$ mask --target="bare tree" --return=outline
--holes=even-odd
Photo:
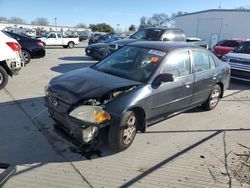
[[[3,21],[7,21],[7,18],[5,17],[0,16],[0,22]]]
[[[147,23],[145,22],[147,22],[147,18],[144,16],[143,15],[140,19],[140,28],[142,28],[147,27]]]
[[[167,14],[163,13],[159,13],[161,14],[154,14],[151,19],[152,26],[157,27],[163,27],[163,26],[167,27],[170,21],[170,19]]]
[[[77,24],[75,27],[80,28],[87,28],[86,24],[82,23]]]
[[[9,20],[9,22],[17,24],[25,24],[26,23],[22,18],[16,17],[11,17]]]
[[[47,18],[41,17],[39,17],[37,18],[30,23],[34,25],[48,26],[49,24],[49,22]]]

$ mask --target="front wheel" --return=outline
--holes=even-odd
[[[219,101],[221,94],[221,87],[218,85],[214,85],[216,86],[213,86],[209,97],[207,101],[203,104],[202,103],[202,107],[206,110],[213,110],[217,105]]]
[[[108,139],[109,145],[112,150],[116,152],[119,152],[124,150],[128,148],[132,143],[136,135],[137,129],[136,130],[137,124],[137,119],[136,114],[132,111],[127,111],[122,117],[120,123],[118,124],[111,124],[109,131]]]
[[[8,80],[8,75],[6,71],[3,67],[0,66],[0,90],[4,88],[5,88],[6,84],[7,86]]]
[[[25,50],[22,50],[22,54],[23,58],[25,64],[28,64],[30,62],[31,58],[31,56],[29,52]]]

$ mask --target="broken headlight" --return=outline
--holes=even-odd
[[[72,117],[85,122],[94,123],[102,123],[111,119],[109,113],[105,111],[104,110],[101,106],[95,106],[83,105],[85,106],[81,106],[77,107],[72,111],[68,114]]]

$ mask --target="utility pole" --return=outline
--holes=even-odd
[[[219,9],[221,9],[221,0],[219,0],[218,10]]]
[[[119,32],[119,28],[120,24],[117,24],[117,32]]]
[[[57,31],[57,18],[55,16],[54,21],[55,19],[55,31]]]

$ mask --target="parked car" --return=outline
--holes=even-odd
[[[3,87],[4,89],[8,82],[8,76],[12,76],[18,74],[22,66],[21,51],[21,47],[18,42],[14,39],[10,37],[1,31],[0,32],[0,47],[1,51],[0,56],[0,90],[3,89]]]
[[[88,42],[88,45],[95,43],[96,43],[96,42],[100,36],[101,38],[101,36],[105,34],[97,33],[96,33],[94,34],[90,37],[90,38]]]
[[[230,64],[231,70],[231,78],[246,81],[250,81],[250,41],[247,41],[243,42],[237,47],[232,51],[224,56],[223,55],[222,61],[228,62]]]
[[[92,38],[90,39],[88,44],[90,45],[91,44],[98,43],[102,43],[107,40],[114,37],[120,37],[120,35],[113,33],[111,34],[104,34],[96,35]]]
[[[65,48],[74,48],[75,45],[79,44],[79,37],[70,37],[66,38],[60,33],[52,32],[48,34],[47,37],[37,38],[40,40],[44,43],[44,46],[63,46]]]
[[[208,45],[207,42],[199,38],[193,37],[188,37],[187,39],[186,37],[186,42],[190,44],[194,44],[202,47],[206,49],[208,49]]]
[[[125,39],[116,41],[111,43],[109,46],[109,53],[111,53],[115,51],[123,46],[133,42],[141,40],[156,41],[172,41],[185,42],[185,35],[183,31],[183,30],[175,28],[146,28],[138,31],[132,35],[131,35],[129,39]]]
[[[85,48],[85,53],[86,55],[98,60],[100,60],[107,56],[109,47],[109,44],[112,42],[123,39],[125,37],[114,37],[110,38],[106,40],[102,43],[98,43],[92,44],[90,45]]]
[[[142,41],[129,44],[118,50],[91,67],[80,69],[63,74],[52,79],[45,88],[45,103],[53,119],[74,137],[84,144],[91,144],[98,137],[98,133],[106,127],[109,131],[108,136],[109,145],[113,150],[118,152],[124,150],[130,146],[134,139],[137,131],[145,131],[148,126],[182,111],[201,105],[207,110],[211,110],[215,108],[226,89],[228,88],[230,76],[230,68],[228,64],[220,61],[214,54],[203,48],[194,45],[190,45],[183,43],[170,43]]]
[[[233,50],[235,48],[239,46],[244,40],[242,39],[225,39],[227,40],[222,40],[217,43],[213,48],[212,50],[215,55],[219,58],[221,58],[226,54]]]
[[[22,35],[10,32],[5,32],[13,38],[17,40],[21,46],[22,54],[24,61],[25,64],[29,63],[31,59],[37,58],[41,58],[45,56],[46,53],[45,50],[43,43],[41,40],[35,39],[30,38]]]

